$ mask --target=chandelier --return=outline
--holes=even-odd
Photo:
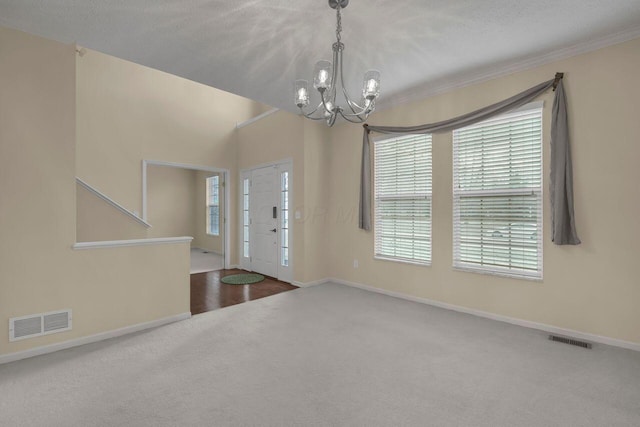
[[[370,70],[365,73],[362,91],[362,96],[358,102],[352,101],[344,85],[342,56],[345,45],[341,42],[341,10],[347,7],[349,0],[328,0],[329,6],[336,11],[337,20],[336,29],[336,42],[332,44],[333,58],[333,65],[330,61],[322,60],[316,63],[314,70],[314,79],[313,86],[319,93],[321,100],[317,107],[310,111],[308,108],[310,101],[308,86],[308,81],[300,79],[295,81],[295,103],[305,117],[314,120],[325,120],[328,126],[333,126],[339,115],[349,122],[358,123],[363,123],[375,108],[375,101],[379,95],[380,79],[380,72],[376,70]],[[337,105],[336,98],[340,91],[346,103],[341,106]]]

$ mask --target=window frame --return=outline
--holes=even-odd
[[[452,188],[453,220],[453,269],[457,270],[513,278],[537,281],[543,281],[543,230],[544,192],[543,188],[544,148],[543,124],[544,118],[543,101],[528,104],[514,111],[489,119],[477,124],[454,130],[452,136],[453,165],[452,170],[453,184]],[[459,156],[457,132],[463,130],[476,129],[488,124],[511,119],[517,119],[530,114],[539,114],[539,120],[539,154],[539,173],[535,174],[538,180],[539,186],[524,186],[520,188],[489,189],[481,190],[476,189],[468,190],[459,189]],[[460,232],[461,222],[460,218],[461,198],[481,198],[482,196],[486,198],[503,196],[523,199],[527,196],[534,196],[536,203],[536,226],[535,231],[536,269],[514,268],[515,267],[481,264],[474,264],[468,261],[463,261],[460,252]],[[509,221],[509,234],[514,224]],[[517,223],[524,229],[526,223]],[[508,247],[510,251],[513,246],[511,241]],[[519,231],[523,234],[520,238],[524,239],[524,231]],[[498,222],[499,218],[493,221]],[[490,218],[498,218],[494,216]]]
[[[432,165],[432,134],[412,134],[410,135],[396,135],[376,138],[372,141],[373,147],[373,202],[374,206],[373,210],[374,220],[373,228],[374,232],[374,259],[423,266],[431,266],[433,253],[432,242],[433,230],[432,232],[433,192],[432,180],[433,176]],[[425,236],[427,248],[425,258],[396,256],[389,254],[383,253],[381,230],[383,226],[381,225],[382,217],[380,203],[385,201],[394,202],[415,202],[418,207],[421,201],[426,201],[428,205],[426,213],[427,223],[427,232]],[[415,138],[424,138],[427,159],[425,165],[425,171],[428,175],[426,186],[423,191],[408,193],[401,191],[394,194],[389,193],[381,194],[380,187],[381,183],[379,177],[381,156],[379,152],[381,145],[395,142],[400,144],[404,141],[417,139]],[[392,239],[396,238],[397,234],[393,233]],[[414,255],[417,249],[413,246]],[[421,239],[414,238],[414,242]],[[415,181],[412,185],[416,188]]]

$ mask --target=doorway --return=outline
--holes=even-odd
[[[204,166],[147,160],[143,160],[142,171],[143,198],[142,217],[151,222],[154,233],[167,234],[165,237],[190,236],[194,238],[191,245],[191,274],[228,268],[230,263],[229,244],[229,227],[228,220],[229,207],[228,170]]]
[[[292,200],[292,164],[289,160],[241,171],[241,189],[240,206],[242,228],[240,246],[241,267],[246,270],[255,272],[276,278],[282,281],[291,283],[293,259],[290,249],[292,240],[291,214]]]

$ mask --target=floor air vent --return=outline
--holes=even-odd
[[[11,318],[9,320],[9,340],[14,341],[70,330],[72,327],[72,317],[71,310],[63,310],[26,316]]]
[[[550,340],[567,344],[584,348],[588,349],[592,349],[592,344],[587,342],[582,341],[571,338],[564,337],[555,335],[549,335],[549,340]]]

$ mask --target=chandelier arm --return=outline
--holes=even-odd
[[[367,114],[367,115],[374,111],[375,107],[375,100],[371,100],[369,105],[367,106],[362,107],[357,104],[353,102],[355,109],[356,108],[361,111],[356,111],[352,114],[358,115]]]
[[[345,113],[341,109],[340,114],[344,119],[353,123],[361,123],[365,121],[369,116],[372,111],[371,110],[367,110],[364,112],[360,114],[353,114]]]
[[[304,117],[314,120],[321,120],[325,119],[325,116],[323,115],[318,116],[314,117],[313,114],[315,114],[320,108],[323,104],[319,103],[317,107],[312,110],[314,111],[309,112],[305,112],[303,108],[301,107],[300,106],[300,110]]]
[[[354,109],[354,104],[351,100],[345,85],[344,82],[343,73],[342,52],[340,52],[339,57],[340,61],[339,68],[339,75],[340,83],[342,87],[342,91],[346,101],[353,113],[355,114],[356,112]]]
[[[337,81],[338,74],[337,76],[338,70],[338,64],[341,59],[340,48],[341,50],[341,44],[342,43],[338,42],[332,46],[333,53],[332,76],[332,84],[328,95],[329,95],[328,101],[330,101],[335,105],[337,91],[338,79]]]
[[[304,111],[304,107],[300,107],[299,106],[300,110],[305,117],[311,118],[312,115],[317,112],[320,107],[323,104],[319,104],[316,108],[313,109],[313,111],[309,112]]]
[[[313,111],[309,112],[305,112],[303,108],[301,107],[300,109],[302,113],[306,116],[310,116],[314,114],[318,110],[319,106],[318,104],[318,107],[314,108]]]
[[[304,117],[308,119],[317,121],[325,119],[324,117],[314,117],[307,115],[303,113]]]
[[[321,96],[322,104],[321,104],[324,108],[325,111],[330,113],[331,115],[335,115],[334,111],[328,108],[327,106],[327,102],[332,102],[334,109],[336,108],[335,101],[335,94],[334,94],[332,99],[327,100],[326,101],[323,93],[327,91],[325,90],[320,92]]]
[[[362,114],[366,111],[366,107],[363,107],[351,100],[345,86],[343,83],[342,88],[343,94],[349,108],[352,111],[353,115],[358,115]],[[361,111],[356,111],[356,110],[360,110]]]
[[[362,118],[356,115],[350,114],[345,114],[341,111],[340,110],[340,114],[343,118],[349,122],[354,123],[361,123],[365,121],[366,120],[366,116],[365,118]],[[359,118],[355,120],[350,117],[355,117],[353,116],[357,117]]]
[[[347,95],[346,89],[343,88],[344,95],[348,105],[353,113],[354,114],[363,114],[367,109],[367,107],[360,106],[360,105],[348,98],[348,93]],[[356,109],[361,111],[356,111]]]
[[[327,117],[327,123],[329,127],[332,127],[334,125],[338,115],[338,114],[336,113],[341,111],[338,108],[337,112],[335,112],[334,111],[328,119]]]
[[[359,113],[353,112],[355,113],[345,113],[344,111],[340,111],[341,116],[349,121],[353,121],[348,119],[348,117],[353,117],[357,118],[358,121],[354,123],[360,123],[367,119],[368,113],[367,115],[364,111]]]
[[[343,116],[346,120],[347,118],[348,117],[356,117],[361,120],[363,121],[367,119],[371,112],[373,112],[375,108],[375,100],[372,100],[370,105],[369,106],[369,107],[364,108],[362,112],[352,114],[341,112],[342,118]],[[360,116],[362,116],[363,114],[364,118]]]
[[[347,113],[341,112],[341,115],[346,118],[346,116],[355,117],[362,121],[364,121],[368,115],[368,107],[363,107],[358,104],[350,99],[347,90],[343,84],[343,94],[348,106],[352,113]],[[365,117],[361,117],[364,113]]]
[[[356,103],[347,98],[347,95],[345,93],[345,98],[349,107],[349,108],[352,112],[352,114],[346,113],[350,116],[356,116],[361,119],[364,120],[360,116],[364,114],[364,115],[368,115],[367,110],[368,112],[368,107],[362,107]],[[358,110],[360,111],[355,111]]]
[[[332,101],[335,100],[335,96],[331,97],[331,90],[327,91],[326,90],[322,91],[319,90],[321,101],[318,106],[317,108],[324,107],[326,111],[326,103],[330,102],[334,102]],[[328,95],[327,98],[325,98],[325,93],[329,94]]]
[[[334,110],[339,110],[340,108],[336,106],[336,98],[335,91],[329,91],[329,95],[330,99],[326,99],[325,100],[324,95],[327,90],[326,89],[324,90],[320,90],[320,98],[322,101],[321,105],[324,107],[324,111],[328,112],[331,116],[335,116],[336,115],[336,111]],[[329,101],[333,106],[333,110],[326,106]],[[320,105],[318,105],[318,108],[320,108]],[[333,87],[335,88],[335,84]],[[332,126],[334,125],[330,125],[328,126]]]
[[[363,118],[359,117],[359,115],[364,113],[366,111],[366,107],[362,107],[355,102],[351,100],[351,99],[344,83],[343,70],[342,51],[340,51],[339,56],[339,75],[340,83],[342,87],[342,91],[345,99],[351,111],[355,115],[360,119],[364,121],[367,117]],[[356,109],[361,111],[356,111]]]
[[[354,117],[359,119],[360,120],[365,121],[368,116],[368,114],[364,112],[358,114],[346,113],[343,111],[341,111],[341,116],[345,117]]]

